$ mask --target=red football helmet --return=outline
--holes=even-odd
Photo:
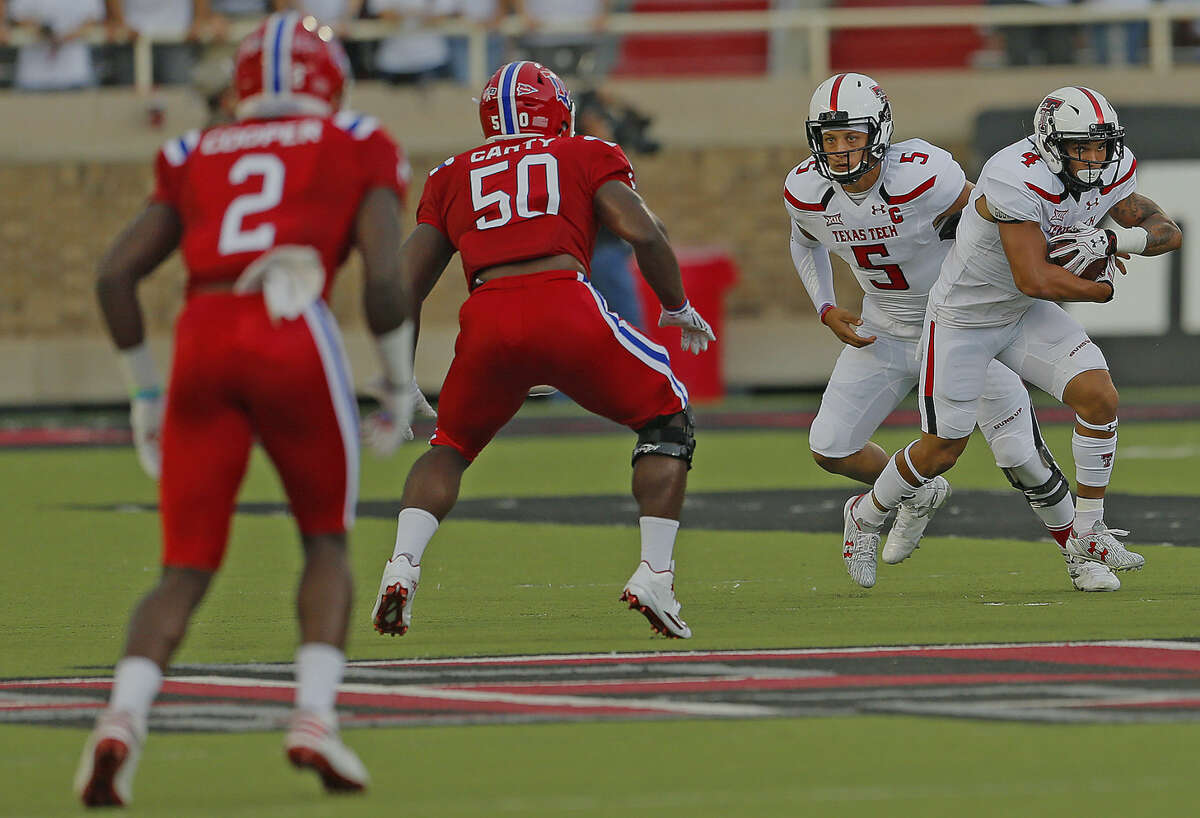
[[[484,136],[489,139],[500,136],[537,135],[554,137],[574,135],[574,105],[565,84],[554,72],[536,62],[519,61],[506,64],[495,72],[483,90],[480,100],[480,120]]]
[[[334,38],[332,29],[319,23],[315,17],[290,12],[273,14],[241,42],[235,57],[234,86],[239,100],[237,111],[239,117],[272,116],[300,113],[327,115],[337,108],[349,73],[348,63],[344,50]]]

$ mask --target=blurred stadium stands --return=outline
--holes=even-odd
[[[664,148],[653,156],[634,157],[641,187],[681,246],[723,245],[742,273],[729,295],[722,349],[725,379],[732,388],[820,385],[839,348],[818,323],[791,269],[779,190],[783,175],[807,154],[801,129],[812,87],[834,70],[867,70],[886,87],[896,110],[897,140],[917,135],[951,148],[972,175],[986,152],[1019,136],[1035,103],[1050,89],[1066,84],[1091,84],[1107,93],[1127,121],[1145,193],[1165,204],[1186,228],[1200,221],[1191,193],[1200,183],[1200,148],[1188,137],[1200,106],[1200,72],[1195,31],[1199,3],[1154,3],[1143,8],[1097,5],[987,5],[969,0],[842,0],[832,6],[813,0],[630,0],[618,2],[599,33],[614,49],[610,75],[573,77],[575,89],[599,84],[652,117],[651,134]],[[152,153],[165,138],[207,121],[203,99],[189,86],[151,88],[152,41],[106,46],[106,30],[97,27],[88,36],[98,49],[133,48],[136,84],[43,95],[0,91],[0,185],[8,194],[0,200],[0,264],[7,284],[0,294],[0,405],[119,400],[123,391],[93,303],[91,280],[96,257],[148,192]],[[1200,335],[1200,252],[1185,240],[1184,253],[1136,268],[1104,313],[1081,312],[1097,335],[1119,335],[1103,345],[1129,372],[1118,372],[1118,382],[1200,381],[1195,355],[1177,354]],[[411,211],[426,169],[476,140],[478,115],[470,97],[492,68],[486,59],[489,30],[461,20],[448,20],[433,29],[467,41],[471,77],[467,88],[448,80],[399,89],[370,80],[368,59],[350,100],[353,107],[378,115],[410,150],[416,172]],[[428,307],[418,371],[422,383],[435,392],[450,358],[457,307],[466,291],[452,268]],[[1040,25],[1079,26],[1076,65],[1006,65],[1005,30]],[[1146,21],[1148,34],[1146,63],[1098,65],[1084,25]],[[183,280],[177,259],[142,289],[162,363]],[[351,270],[335,291],[334,308],[345,324],[357,376],[365,383],[375,367],[357,307],[358,276]],[[368,45],[396,31],[394,25],[364,18],[348,28],[350,38]],[[520,20],[511,16],[501,24],[508,56],[519,56]],[[15,29],[3,31],[10,68],[12,50],[36,35]],[[838,280],[842,299],[853,302],[856,286],[847,278]],[[243,20],[229,32],[232,39],[255,25]],[[1148,356],[1168,362],[1160,366],[1136,366]]]

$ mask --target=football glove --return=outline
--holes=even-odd
[[[1113,257],[1116,251],[1116,239],[1112,231],[1085,225],[1077,225],[1071,229],[1055,237],[1055,241],[1061,243],[1049,252],[1049,257],[1056,261],[1074,252],[1074,257],[1062,264],[1064,268],[1076,275],[1090,264],[1098,260]]]
[[[682,307],[676,310],[669,310],[664,307],[660,315],[658,323],[659,327],[679,327],[681,331],[681,350],[690,351],[696,354],[707,349],[709,342],[717,339],[707,321],[686,301]]]
[[[370,414],[363,422],[363,439],[377,456],[386,457],[391,456],[401,444],[414,439],[411,423],[414,412],[425,417],[436,418],[436,412],[428,402],[414,379],[405,386],[395,389],[383,380],[369,385],[368,390],[380,403],[380,408]]]
[[[130,417],[134,445],[141,467],[150,478],[157,481],[161,473],[161,444],[160,440],[165,406],[165,400],[160,391],[145,391],[137,393],[132,399]]]

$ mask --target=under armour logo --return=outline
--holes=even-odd
[[[888,207],[883,204],[877,204],[872,206],[871,211],[872,215],[885,215],[888,211]]]
[[[1100,202],[1099,198],[1095,199],[1086,203],[1086,209],[1090,210],[1098,206]]]

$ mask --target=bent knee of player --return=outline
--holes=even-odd
[[[941,474],[953,467],[965,449],[969,438],[950,439],[942,438],[927,433],[922,436],[919,445],[910,450],[909,456],[922,477],[928,479]]]
[[[838,467],[845,458],[831,457],[814,450],[810,450],[815,463],[822,469],[828,472],[834,473],[838,473]]]
[[[1106,424],[1116,419],[1119,406],[1119,394],[1108,371],[1096,369],[1082,373],[1070,382],[1064,392],[1064,402],[1068,403],[1085,422],[1095,424]]]

